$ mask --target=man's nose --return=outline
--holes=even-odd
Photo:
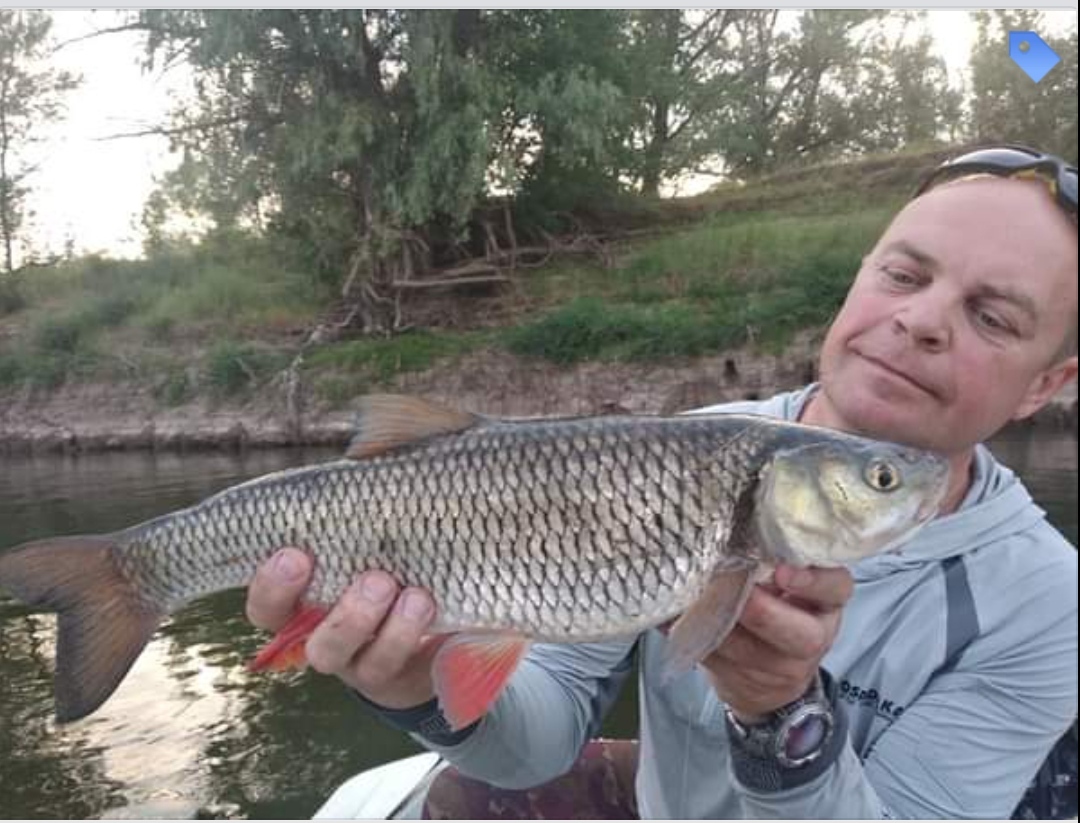
[[[914,301],[895,314],[893,319],[895,331],[908,335],[917,346],[932,352],[943,351],[951,345],[952,333],[948,315],[944,308],[930,300]]]

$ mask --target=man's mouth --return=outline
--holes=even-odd
[[[937,393],[933,389],[906,373],[890,365],[883,360],[873,356],[856,351],[856,354],[879,369],[883,371],[923,393],[927,394],[933,397],[937,397]]]

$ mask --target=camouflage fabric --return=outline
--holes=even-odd
[[[1030,820],[1056,820],[1075,819],[1078,811],[1078,728],[1075,720],[1070,729],[1061,737],[1035,777],[1013,815],[1013,819]]]
[[[453,767],[447,768],[436,777],[429,790],[423,806],[423,819],[485,819],[504,820],[527,819],[629,819],[638,817],[634,788],[637,752],[636,740],[593,740],[586,744],[579,758],[567,773],[548,783],[530,789],[516,790],[500,789],[462,775]]]

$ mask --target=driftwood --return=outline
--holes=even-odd
[[[612,267],[613,261],[609,243],[589,234],[581,234],[567,240],[544,234],[548,242],[542,245],[518,246],[512,234],[511,247],[505,249],[494,246],[494,234],[489,232],[485,243],[486,251],[485,256],[473,258],[449,267],[431,269],[418,275],[412,266],[406,267],[401,276],[389,284],[391,289],[403,291],[436,288],[470,287],[487,284],[509,284],[520,271],[542,267],[556,257],[585,256],[598,258],[605,267]]]
[[[484,256],[463,260],[446,267],[424,266],[431,257],[431,250],[423,237],[411,232],[401,232],[399,253],[392,259],[382,261],[373,277],[371,255],[360,252],[353,256],[341,292],[341,302],[316,322],[300,344],[290,364],[273,380],[284,396],[289,431],[296,438],[302,438],[306,392],[302,373],[306,355],[311,349],[337,341],[348,334],[401,333],[412,326],[403,317],[403,299],[433,290],[484,287],[499,288],[513,283],[525,271],[541,267],[558,257],[583,256],[597,258],[607,269],[614,266],[613,243],[654,232],[654,229],[640,229],[600,235],[579,231],[568,237],[557,237],[541,231],[544,243],[520,246],[507,210],[504,229],[508,247],[499,246],[495,231],[486,224]],[[392,309],[388,326],[374,322],[373,313]],[[246,364],[239,364],[247,372]]]
[[[491,268],[492,273],[485,275],[443,277],[418,280],[395,281],[390,284],[392,288],[402,290],[412,290],[466,286],[473,286],[487,284],[501,284],[511,282],[512,277],[497,273],[497,269]]]

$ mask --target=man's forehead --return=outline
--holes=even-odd
[[[896,216],[883,235],[878,245],[904,238],[948,248],[950,252],[976,257],[981,255],[1030,256],[1032,262],[1044,266],[1062,263],[1075,273],[1077,252],[1077,227],[1054,201],[1045,185],[1035,180],[979,176],[946,183],[909,202]]]
[[[952,216],[960,223],[966,217],[978,220],[996,220],[1019,221],[1029,228],[1040,226],[1049,233],[1061,233],[1071,240],[1071,245],[1075,250],[1077,237],[1076,223],[1070,219],[1056,202],[1046,182],[1040,179],[1024,178],[1011,178],[981,174],[948,181],[911,200],[897,217],[911,214],[920,215],[928,211],[937,217]]]

